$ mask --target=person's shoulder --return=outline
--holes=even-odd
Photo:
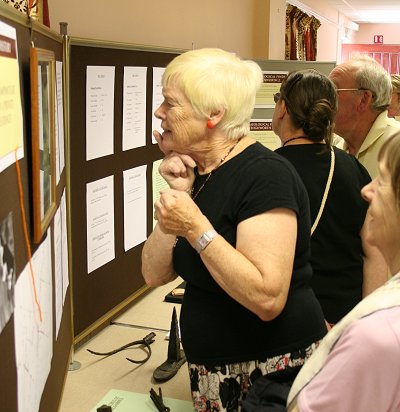
[[[276,151],[273,151],[267,148],[257,141],[256,143],[250,146],[246,150],[248,151],[247,158],[247,163],[245,168],[247,173],[262,174],[266,180],[276,180],[289,182],[290,181],[301,182],[300,176],[291,162]]]
[[[357,165],[361,165],[363,167],[357,158],[353,155],[342,149],[337,147],[333,147],[335,154],[335,155],[338,159],[343,160],[347,162],[359,166]]]
[[[270,161],[273,163],[286,165],[290,165],[290,162],[282,156],[276,151],[273,151],[258,142],[257,142],[247,147],[248,156],[254,156],[259,159]]]
[[[258,141],[255,141],[254,143],[248,146],[246,150],[250,153],[256,153],[264,157],[271,158],[269,157],[275,158],[276,156],[276,151],[273,150],[264,145]]]
[[[395,131],[399,131],[400,129],[400,121],[397,120],[393,118],[389,118],[388,116],[387,121],[387,125],[389,128],[393,128]]]
[[[354,161],[357,160],[355,157],[344,150],[343,149],[336,146],[332,146],[335,153],[336,158],[341,159],[339,160],[343,159],[348,162],[355,163]]]
[[[387,110],[378,115],[373,124],[370,130],[373,134],[378,132],[379,134],[383,132],[382,136],[385,138],[389,137],[394,134],[400,131],[400,122],[394,119],[387,116]]]
[[[358,172],[362,176],[362,180],[364,184],[368,183],[371,179],[371,177],[368,171],[365,166],[361,164],[359,160],[356,157],[337,147],[334,147],[335,155],[337,159],[338,163],[344,164],[348,169],[349,167],[349,172]]]
[[[387,121],[387,123],[384,129],[382,137],[384,138],[380,140],[382,140],[385,141],[394,135],[399,133],[400,131],[400,122],[390,118],[388,118]]]
[[[387,355],[391,352],[398,353],[400,346],[400,306],[395,306],[395,307],[378,310],[362,318],[350,325],[346,333],[347,337],[350,338],[353,344],[360,347],[360,348],[368,342],[368,346],[373,347],[375,351],[379,350],[384,351]]]

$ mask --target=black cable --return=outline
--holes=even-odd
[[[150,344],[154,342],[154,337],[157,335],[153,332],[151,332],[142,339],[131,342],[111,351],[107,352],[99,352],[87,349],[88,352],[95,355],[104,356],[108,356],[112,355],[132,346],[137,345],[144,345],[147,350],[146,358],[142,360],[134,360],[129,358],[125,358],[129,361],[136,364],[142,364],[146,362],[150,357],[152,353],[151,349]]]

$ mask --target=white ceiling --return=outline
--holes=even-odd
[[[354,22],[359,23],[400,23],[400,0],[328,0],[326,1],[336,8],[344,15]],[[399,27],[399,33],[400,31],[400,25]]]

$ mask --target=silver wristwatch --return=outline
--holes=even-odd
[[[200,254],[210,243],[217,235],[217,234],[216,230],[212,229],[203,233],[196,241],[194,247],[196,251]]]

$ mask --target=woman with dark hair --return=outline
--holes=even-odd
[[[339,149],[332,146],[332,138],[334,121],[337,110],[337,92],[334,84],[327,76],[313,69],[309,69],[290,73],[281,86],[280,92],[275,96],[276,104],[272,123],[274,132],[279,136],[283,146],[275,151],[288,159],[294,166],[305,184],[309,196],[312,226],[311,241],[311,263],[313,268],[312,287],[323,309],[326,320],[331,324],[336,323],[357,304],[360,300],[387,280],[387,268],[380,253],[365,242],[363,236],[368,204],[360,196],[360,189],[371,181],[367,171],[356,158]]]

